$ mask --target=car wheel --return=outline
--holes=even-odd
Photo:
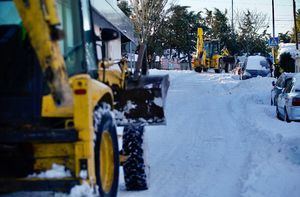
[[[146,153],[144,135],[144,126],[129,125],[124,128],[123,137],[123,146],[122,148],[123,154],[127,156],[126,160],[123,164],[124,177],[126,189],[129,190],[144,190],[148,189],[149,167],[146,163]]]
[[[110,105],[106,103],[102,103],[95,107],[94,114],[95,141],[94,147],[95,159],[95,164],[96,182],[100,196],[107,197],[113,197],[117,196],[118,187],[119,171],[119,156],[117,135],[115,122],[110,111]]]
[[[278,106],[276,106],[276,116],[279,120],[283,120],[282,119],[280,115],[280,113],[278,109]]]
[[[271,99],[271,103],[270,101],[272,107],[274,104],[272,97]]]
[[[286,109],[286,108],[285,109],[285,121],[289,123],[292,121],[290,120]]]

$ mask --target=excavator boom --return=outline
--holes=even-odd
[[[58,16],[56,12],[55,5],[55,0],[14,0],[15,4],[22,19],[22,24],[26,30],[29,36],[32,46],[36,52],[39,63],[42,70],[45,78],[47,82],[56,105],[61,106],[67,106],[72,105],[72,100],[71,89],[68,82],[68,76],[66,70],[65,63],[58,44],[58,40],[62,38],[62,32],[57,28],[60,24]]]

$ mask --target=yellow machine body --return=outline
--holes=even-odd
[[[112,62],[106,61],[105,62],[101,61],[98,66],[99,70],[98,71],[98,77],[99,81],[103,82],[103,83],[107,84],[111,87],[116,87],[120,89],[124,89],[125,87],[125,81],[127,76],[128,70],[127,60],[126,59],[122,59],[121,61],[116,63]]]
[[[196,45],[197,51],[195,55],[194,54],[192,66],[194,70],[202,70],[202,69],[206,70],[210,68],[215,69],[220,69],[220,61],[219,61],[222,57],[219,53],[219,49],[220,45],[218,40],[204,40],[203,28],[198,28],[197,33],[197,47]]]
[[[146,123],[150,124],[165,124],[165,117],[163,108],[169,84],[169,76],[141,76],[136,80],[129,80],[127,61],[123,59],[117,63],[108,61],[103,57],[104,61],[97,62],[96,40],[92,20],[88,17],[81,19],[85,16],[91,16],[94,8],[89,0],[74,1],[48,0],[43,1],[37,0],[14,0],[10,7],[15,8],[15,17],[20,19],[20,23],[4,25],[0,25],[1,33],[15,31],[15,34],[9,34],[6,44],[12,47],[15,40],[20,45],[18,49],[23,55],[20,59],[25,61],[11,63],[11,59],[1,68],[6,72],[13,75],[8,68],[10,66],[23,69],[25,67],[32,70],[23,83],[28,89],[28,95],[16,88],[16,92],[21,93],[18,99],[9,93],[0,91],[0,105],[6,108],[0,112],[0,123],[0,167],[4,165],[10,170],[6,172],[5,168],[0,169],[0,184],[5,186],[0,187],[0,193],[25,189],[31,191],[28,186],[37,185],[32,190],[42,190],[57,183],[59,190],[66,191],[82,181],[87,181],[92,186],[97,186],[108,196],[116,196],[118,180],[119,164],[119,154],[116,130],[117,117],[116,120],[108,109],[108,105],[112,108],[118,108],[128,122],[123,125]],[[25,178],[32,173],[39,173],[50,169],[54,163],[62,165],[70,171],[71,177],[53,179],[49,178]],[[118,34],[112,29],[106,29],[106,35],[103,28],[101,34],[102,43],[115,39],[113,35]],[[136,106],[128,112],[127,105],[128,100],[135,102]],[[19,160],[27,165],[21,168],[17,165]],[[8,80],[14,81],[13,76],[9,74]],[[157,99],[161,99],[162,104],[156,105]],[[102,109],[100,104],[107,104],[105,110]],[[100,118],[96,116],[95,111],[101,113]],[[11,51],[6,54],[17,55]],[[3,79],[0,85],[6,85]],[[31,118],[25,119],[28,113]],[[2,51],[5,45],[0,45]],[[124,122],[122,116],[119,122]],[[17,124],[12,117],[19,121]],[[26,106],[21,110],[24,102]],[[19,33],[23,32],[22,39]],[[18,106],[12,106],[15,102]],[[30,56],[30,60],[25,58]],[[85,24],[88,20],[89,24]]]
[[[58,142],[36,141],[28,143],[32,150],[33,161],[33,171],[38,172],[45,171],[51,168],[54,163],[64,165],[71,173],[73,178],[88,181],[93,187],[96,183],[94,147],[95,133],[93,118],[95,106],[103,101],[113,107],[113,93],[111,88],[105,84],[95,79],[93,79],[87,74],[76,74],[69,78],[66,70],[65,61],[60,49],[59,42],[63,33],[56,27],[61,23],[56,12],[55,0],[49,0],[45,1],[33,0],[24,1],[20,0],[14,0],[14,1],[31,44],[37,56],[38,61],[50,89],[50,94],[42,96],[41,113],[41,119],[58,120],[51,126],[55,127],[55,124],[61,124],[60,128],[76,130],[78,138],[75,142]],[[117,73],[115,77],[113,72],[107,75],[108,81],[114,81],[107,84],[117,84],[122,87],[124,87],[125,72]],[[83,159],[86,163],[87,176],[83,178],[80,174]],[[29,132],[36,130],[32,125],[24,125]],[[105,173],[101,172],[101,176],[108,176]],[[113,161],[100,161],[110,163]]]

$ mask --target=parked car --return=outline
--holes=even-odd
[[[250,78],[259,76],[264,77],[271,76],[270,67],[270,66],[266,58],[262,56],[258,56],[258,55],[256,56],[248,56],[243,66],[243,72],[242,79],[248,79]]]
[[[286,86],[281,94],[279,94],[277,102],[276,113],[278,118],[287,121],[287,122],[300,120],[300,73],[293,75],[293,79],[288,81]]]
[[[296,74],[294,73],[284,73],[286,72],[282,73],[275,83],[275,81],[272,82],[273,88],[271,91],[271,105],[275,105],[276,107],[277,103],[278,95],[282,93],[283,90],[286,86],[288,82],[288,81],[292,80],[292,77]]]

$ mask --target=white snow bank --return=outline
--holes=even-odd
[[[283,196],[298,197],[300,193],[300,188],[297,186],[300,181],[300,126],[298,122],[287,123],[276,118],[275,106],[270,106],[270,92],[272,88],[271,83],[274,79],[270,78],[254,78],[248,80],[242,81],[234,88],[231,90],[237,101],[242,103],[244,111],[243,115],[247,117],[247,121],[241,121],[245,126],[249,140],[253,140],[252,145],[253,150],[248,157],[247,165],[248,171],[241,177],[242,185],[241,196],[244,197],[281,197]]]
[[[286,53],[290,53],[292,57],[293,58],[295,59],[296,57],[300,57],[300,51],[296,49],[296,47],[295,43],[280,43],[279,46],[278,52],[278,56],[277,58],[279,59],[281,54]],[[300,45],[299,46],[300,48]]]
[[[280,197],[286,196],[293,197],[298,197],[300,193],[300,189],[298,186],[300,173],[299,172],[299,166],[287,163],[283,157],[275,157],[274,155],[270,155],[267,159],[265,158],[258,158],[254,159],[251,163],[251,170],[247,180],[244,183],[242,192],[242,196],[245,197]]]
[[[28,178],[62,178],[71,177],[71,175],[70,171],[65,169],[65,166],[56,164],[52,164],[52,169],[48,170],[44,172],[38,173],[40,174],[35,173],[31,175],[28,176]]]

